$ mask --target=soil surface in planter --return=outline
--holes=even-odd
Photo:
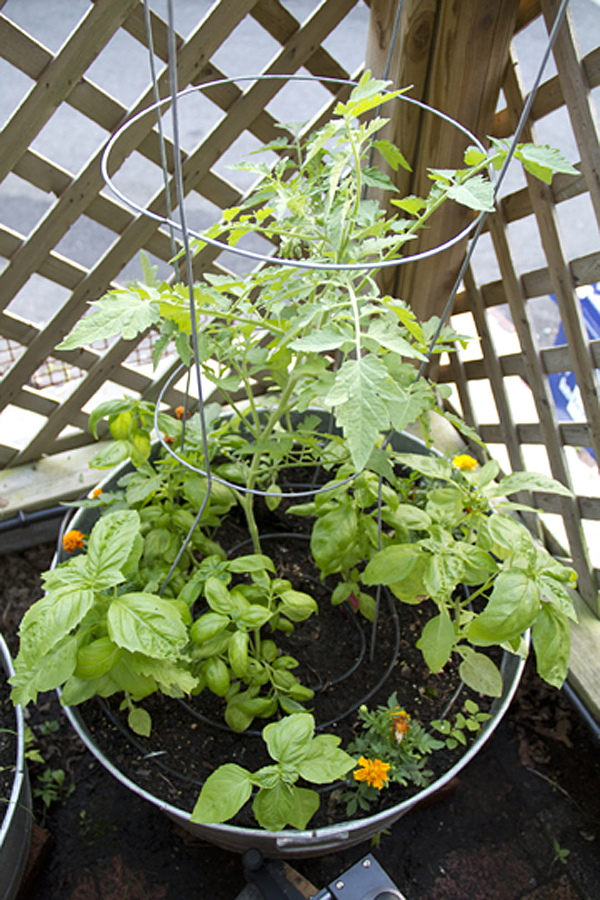
[[[438,611],[432,602],[414,605],[401,604],[391,595],[383,592],[372,654],[372,625],[348,605],[331,606],[331,593],[338,580],[334,575],[323,583],[311,558],[306,519],[285,514],[286,500],[272,513],[260,501],[256,504],[262,551],[274,561],[277,577],[289,580],[295,590],[310,594],[318,603],[319,613],[296,625],[290,635],[264,628],[261,636],[274,639],[281,653],[299,660],[293,672],[302,684],[316,691],[314,698],[303,705],[314,714],[318,729],[337,736],[346,750],[359,729],[357,709],[364,702],[372,709],[385,704],[395,691],[398,705],[424,726],[447,715],[452,723],[467,698],[474,699],[484,713],[491,705],[490,698],[480,697],[462,685],[457,670],[458,662],[450,663],[439,673],[431,674],[415,644],[427,619]],[[85,703],[78,709],[102,753],[138,786],[180,809],[191,812],[205,778],[223,762],[233,762],[251,771],[272,763],[260,733],[267,721],[256,718],[248,731],[236,734],[224,725],[224,701],[205,689],[200,695],[179,703],[156,693],[137,704],[150,713],[153,725],[150,738],[135,736],[127,726],[127,710],[120,710],[121,695]],[[321,805],[309,827],[330,825],[347,820],[343,783],[320,789]],[[254,552],[242,519],[234,510],[215,537],[231,557]],[[424,786],[389,784],[367,810],[359,810],[353,818],[369,815],[402,802]],[[443,774],[465,753],[464,745],[452,751],[444,748],[427,757],[428,783]],[[247,827],[256,827],[250,801],[230,823]],[[464,730],[466,744],[473,742],[474,733]]]
[[[370,850],[409,900],[574,900],[600,899],[600,755],[589,731],[561,693],[543,684],[530,664],[510,711],[488,744],[440,797],[396,823],[374,848],[365,845],[317,859],[298,860],[294,865],[318,890],[336,879]],[[167,817],[112,779],[80,744],[53,693],[40,696],[38,704],[25,713],[44,763],[28,763],[34,789],[40,789],[45,771],[65,771],[67,788],[47,807],[39,795],[33,799],[36,822],[53,838],[53,847],[41,861],[36,878],[25,885],[24,900],[235,900],[245,883],[240,858],[182,833]],[[2,557],[0,564],[0,620],[12,654],[17,652],[17,627],[25,611],[42,594],[39,573],[49,567],[55,547],[47,545]]]
[[[369,662],[369,628],[358,634],[356,616],[325,602],[319,615],[298,626],[291,637],[278,640],[283,651],[303,660],[295,673],[307,686],[326,685],[339,678],[340,682],[322,688],[306,706],[315,716],[318,728],[341,737],[341,746],[346,748],[357,732],[357,707],[366,699],[370,708],[386,703],[392,691],[396,691],[399,705],[424,725],[442,716],[451,703],[460,681],[454,669],[433,676],[425,667],[420,653],[414,647],[414,636],[421,629],[421,610],[412,608],[413,615],[402,617],[399,628],[397,661],[394,629],[388,609],[381,620],[374,663]],[[255,719],[249,731],[237,734],[223,728],[224,702],[205,690],[201,695],[179,703],[156,693],[138,704],[152,714],[152,735],[147,739],[132,734],[127,725],[127,711],[120,711],[118,696],[104,702],[90,701],[79,709],[100,750],[136,784],[181,809],[191,811],[203,781],[221,762],[234,762],[252,771],[272,763],[259,732],[266,720]],[[336,790],[323,790],[320,813],[311,820],[311,828],[347,820],[339,783]],[[449,768],[465,751],[463,747],[455,751],[439,750],[426,759],[431,781]],[[363,816],[400,802],[421,788],[390,785]],[[249,806],[233,822],[237,824],[256,828]],[[448,715],[452,720],[466,698],[475,696],[465,688]],[[488,698],[476,698],[482,711],[489,707]],[[362,646],[365,658],[354,670]],[[406,631],[413,639],[413,643],[400,635]],[[390,675],[378,689],[388,670]]]

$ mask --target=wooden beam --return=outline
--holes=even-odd
[[[449,0],[408,0],[402,8],[397,43],[391,58],[390,77],[397,86],[416,84],[410,94],[459,121],[484,141],[491,128],[500,88],[509,59],[509,45],[514,32],[519,5],[518,0],[465,0],[459,4]],[[427,167],[459,167],[469,140],[458,130],[432,114],[418,112],[399,101],[394,108],[390,129],[414,169],[409,192],[421,195],[428,193],[430,184]],[[402,266],[394,286],[396,294],[409,301],[421,319],[440,313],[446,303],[465,250],[464,242],[435,259]],[[431,227],[409,248],[413,253],[438,245],[457,233],[471,220],[471,213],[463,207],[448,204],[431,219]],[[389,34],[389,23],[396,1],[374,0],[371,9],[370,38],[367,51],[367,66],[380,77],[387,55],[383,35]],[[401,174],[398,186],[405,193],[406,179]]]
[[[371,0],[365,66],[378,78],[387,77],[396,88],[412,86],[408,95],[418,100],[425,97],[437,16],[440,0],[406,0],[402,9],[394,47],[390,47],[400,0]],[[381,114],[391,119],[379,135],[396,144],[412,167],[416,164],[423,113],[414,105],[398,100],[393,107],[386,108]],[[379,155],[375,154],[373,162],[390,176],[402,196],[410,193],[412,176],[402,167],[395,174]],[[386,268],[377,277],[383,291],[391,292],[395,290],[398,273],[395,268]],[[371,188],[368,193],[369,198],[378,200],[388,214],[395,211],[390,202],[391,193]]]
[[[540,15],[541,9],[541,4],[540,0],[520,0],[516,23],[515,26],[515,33],[517,33],[526,27],[532,21]]]
[[[569,669],[568,682],[584,705],[597,721],[600,721],[600,621],[579,596],[575,594],[574,599],[579,622],[571,624],[571,657]]]
[[[108,446],[108,442],[85,446],[79,449],[56,455],[0,473],[0,519],[12,519],[21,511],[27,512],[48,508],[84,495],[102,479],[104,473],[88,468],[89,460],[102,448]]]

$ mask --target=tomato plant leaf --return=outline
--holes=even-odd
[[[157,303],[151,302],[134,290],[120,290],[111,292],[101,299],[90,304],[96,309],[81,320],[64,340],[58,345],[58,349],[65,350],[76,349],[95,342],[117,336],[130,340],[160,321],[160,310]]]
[[[380,153],[393,170],[397,171],[399,166],[410,172],[412,171],[411,167],[398,147],[387,139],[380,139],[373,141],[373,145]]]
[[[386,400],[395,401],[402,400],[404,396],[390,376],[381,360],[369,356],[364,358],[346,360],[336,374],[334,384],[325,399],[326,403],[336,408],[336,419],[343,429],[356,471],[361,471],[368,462],[380,433],[389,428],[390,420]]]
[[[457,183],[450,185],[447,189],[448,196],[456,202],[477,211],[494,212],[494,192],[492,184],[488,179],[481,175],[476,175],[461,183]]]

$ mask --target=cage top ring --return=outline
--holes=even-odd
[[[334,263],[285,258],[275,255],[267,255],[237,246],[232,246],[188,228],[188,234],[224,252],[229,252],[261,263],[281,265],[301,269],[333,271],[372,271],[418,261],[435,255],[457,244],[474,231],[483,213],[479,213],[468,225],[443,243],[413,255],[369,263]],[[140,205],[117,188],[110,173],[111,156],[116,149],[119,142],[128,129],[148,115],[160,111],[161,107],[170,105],[173,99],[169,96],[144,109],[125,122],[110,138],[102,156],[101,169],[105,183],[124,204],[134,211],[178,231],[183,231],[180,223]],[[356,86],[356,82],[348,79],[327,78],[299,75],[264,75],[233,76],[208,82],[178,92],[177,99],[210,88],[241,82],[280,81],[318,82],[343,86]],[[476,136],[463,125],[441,111],[409,96],[402,94],[394,99],[414,105],[448,123],[464,134],[480,151],[485,152],[485,148]]]

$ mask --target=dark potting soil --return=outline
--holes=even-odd
[[[402,606],[391,596],[384,596],[376,634],[374,653],[371,660],[371,625],[346,605],[335,607],[329,602],[334,579],[322,584],[311,560],[308,541],[302,537],[281,536],[262,540],[263,550],[274,559],[279,577],[290,579],[295,589],[310,593],[319,603],[319,613],[296,625],[292,636],[278,632],[273,636],[282,652],[300,661],[294,673],[302,683],[315,690],[315,698],[304,705],[316,716],[317,728],[339,736],[345,749],[356,735],[359,705],[366,702],[370,709],[385,704],[395,690],[399,705],[424,726],[445,716],[460,684],[456,665],[449,664],[442,673],[430,674],[415,644],[428,616],[437,612],[433,604]],[[251,771],[272,763],[259,732],[267,722],[256,718],[249,731],[237,735],[223,725],[224,701],[205,690],[198,696],[180,702],[156,693],[139,704],[150,713],[153,725],[149,739],[134,735],[127,726],[127,711],[121,711],[119,697],[85,703],[78,710],[102,753],[136,784],[153,795],[187,812],[191,812],[204,779],[222,762],[234,762]],[[343,784],[322,790],[321,808],[310,827],[319,827],[347,819],[345,804],[340,800]],[[363,816],[402,802],[421,788],[390,785]],[[433,780],[443,774],[465,752],[462,747],[454,751],[438,750],[426,760]],[[255,827],[249,803],[234,820],[234,824]],[[472,693],[465,686],[449,715],[452,719]],[[489,708],[489,699],[474,697],[483,712]],[[236,541],[235,527],[229,538]],[[244,546],[240,552],[252,552]]]
[[[600,896],[600,756],[589,731],[561,693],[540,680],[531,659],[509,712],[486,747],[452,783],[453,788],[415,810],[382,835],[374,855],[409,900],[578,900],[597,900]],[[47,808],[39,796],[34,797],[34,819],[54,841],[42,860],[35,883],[26,885],[26,900],[182,900],[233,900],[245,885],[240,857],[187,835],[162,814],[110,777],[83,747],[60,708],[55,692],[49,692],[24,711],[43,762],[28,762],[34,788],[48,768],[65,770],[68,790]],[[50,566],[55,546],[43,545],[3,557],[0,567],[0,625],[13,655],[18,651],[17,628],[24,613],[42,594],[40,573]],[[373,848],[366,844],[320,857],[293,863],[319,889],[337,878]],[[569,851],[565,864],[557,858],[557,845]]]

